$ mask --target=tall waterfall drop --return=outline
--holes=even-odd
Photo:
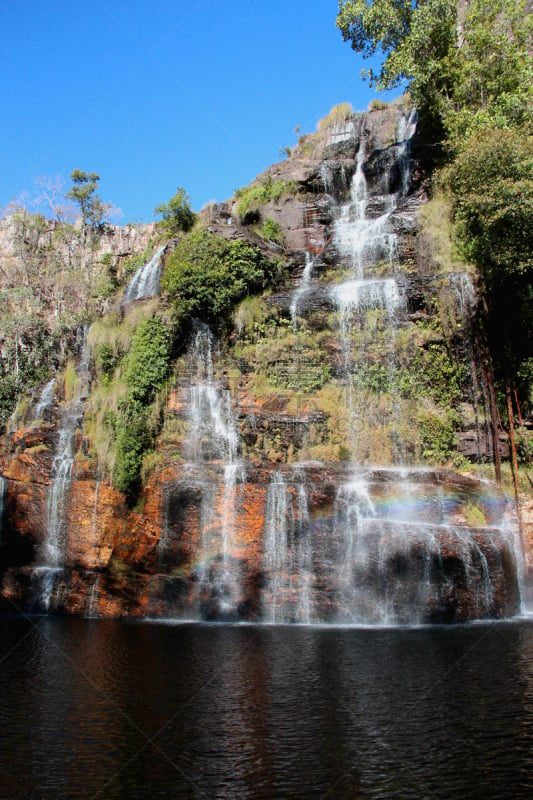
[[[204,618],[238,619],[241,596],[241,573],[239,564],[232,554],[236,507],[240,485],[245,479],[245,468],[238,455],[239,439],[232,409],[231,391],[215,375],[216,340],[206,325],[198,324],[187,357],[189,375],[187,381],[188,400],[187,405],[188,432],[184,446],[184,453],[187,459],[183,484],[197,489],[201,495],[201,521],[202,537],[198,559],[198,589],[196,601]]]
[[[160,295],[160,280],[162,264],[162,258],[167,245],[162,245],[146,264],[139,268],[128,285],[124,298],[127,303]]]
[[[79,360],[76,370],[76,377],[74,395],[63,410],[60,422],[59,437],[52,465],[51,480],[48,492],[46,526],[46,534],[40,554],[40,563],[33,570],[42,578],[37,603],[45,610],[49,609],[55,583],[60,577],[64,561],[66,542],[66,517],[68,509],[67,498],[71,481],[75,452],[75,435],[83,414],[83,398],[88,395],[89,375],[89,350],[87,341],[88,325],[78,330],[78,344]]]

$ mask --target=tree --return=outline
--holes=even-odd
[[[165,204],[161,204],[154,209],[154,214],[162,216],[159,226],[165,233],[170,238],[178,236],[182,232],[188,232],[193,226],[195,219],[195,215],[190,206],[190,198],[183,187],[178,187],[174,196]]]
[[[524,136],[522,129],[503,130],[494,129],[472,134],[460,149],[443,176],[453,192],[456,235],[466,257],[475,264],[481,276],[489,314],[488,329],[497,377],[508,384],[518,385],[521,396],[527,403],[529,386],[533,385],[531,366],[533,355],[533,136]]]
[[[489,120],[489,124],[522,124],[531,114],[531,58],[527,49],[531,47],[532,18],[524,12],[524,3],[516,0],[377,0],[340,0],[337,25],[354,50],[367,57],[381,51],[385,56],[380,72],[366,71],[372,83],[380,90],[407,84],[426,127],[426,135],[433,135],[434,141],[465,134],[465,128],[478,129]]]
[[[53,178],[46,176],[39,176],[34,181],[38,191],[33,204],[39,209],[44,208],[52,218],[59,222],[74,222],[75,218],[74,209],[72,205],[65,202],[65,193],[64,195],[65,182],[59,174]]]
[[[365,0],[340,0],[337,24],[345,41],[350,41],[353,49],[367,58],[381,51],[385,57],[379,73],[369,70],[364,73],[378,90],[389,89],[408,82],[415,103],[421,112],[436,110],[440,96],[447,93],[450,83],[450,67],[449,58],[456,41],[457,7],[456,0],[375,0],[369,3]]]

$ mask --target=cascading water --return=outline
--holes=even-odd
[[[350,201],[334,212],[337,218],[334,225],[333,240],[335,246],[353,276],[331,288],[330,295],[339,312],[340,318],[339,333],[343,357],[342,371],[350,429],[347,439],[352,452],[357,452],[357,429],[363,424],[364,408],[356,400],[357,378],[355,373],[364,371],[364,354],[354,343],[354,333],[360,328],[366,312],[373,310],[383,311],[393,339],[399,323],[405,311],[405,299],[394,276],[384,278],[366,277],[366,271],[380,264],[385,264],[389,271],[394,271],[397,249],[397,237],[392,224],[392,217],[404,189],[403,182],[397,193],[369,193],[364,170],[366,140],[364,123],[361,130],[356,169],[352,182]],[[403,138],[396,154],[396,164],[404,164],[409,140]],[[388,372],[390,377],[393,370],[394,346],[389,344]],[[413,136],[414,126],[406,122],[400,136]],[[381,182],[387,189],[391,180],[386,173]]]
[[[353,477],[338,486],[331,516],[313,510],[313,476],[302,467],[274,473],[267,495],[264,540],[262,610],[264,620],[275,622],[325,622],[362,625],[390,625],[464,621],[470,618],[494,618],[503,613],[514,613],[519,603],[515,582],[517,563],[513,529],[506,526],[504,499],[495,504],[492,494],[483,495],[483,484],[455,485],[451,477],[424,469],[352,468]],[[477,504],[487,516],[487,524],[473,529],[467,525],[464,516],[471,504]]]
[[[383,261],[392,266],[397,247],[397,236],[390,223],[390,217],[397,205],[398,194],[379,194],[369,195],[363,167],[365,156],[365,140],[363,131],[360,140],[356,164],[356,170],[351,184],[350,201],[339,208],[333,232],[335,245],[341,257],[346,260],[356,278],[363,279],[365,267]]]
[[[167,245],[163,245],[152,257],[151,259],[136,272],[127,288],[124,299],[127,303],[156,296],[160,295],[160,280],[162,264],[162,258]]]
[[[44,416],[46,411],[53,405],[54,395],[54,390],[56,382],[56,378],[52,378],[43,388],[38,401],[33,410],[33,419],[36,421],[41,420]]]
[[[66,500],[70,485],[75,452],[75,435],[83,414],[83,397],[87,396],[89,375],[89,351],[87,342],[88,326],[79,330],[77,340],[79,360],[76,372],[76,394],[63,411],[60,422],[59,437],[52,465],[51,478],[48,494],[46,535],[40,552],[40,564],[34,569],[34,573],[39,576],[38,603],[44,610],[48,610],[56,579],[60,577],[64,560],[66,543]]]
[[[266,585],[263,592],[262,609],[264,618],[271,622],[287,622],[308,623],[313,621],[313,549],[311,520],[309,515],[307,489],[304,472],[299,469],[296,484],[289,486],[281,472],[274,472],[267,494],[265,514],[265,530],[263,567],[266,578]]]
[[[305,252],[305,264],[301,279],[293,295],[290,308],[291,319],[294,327],[296,327],[296,323],[299,303],[309,289],[311,285],[313,271],[315,260],[309,252]]]
[[[215,340],[208,326],[200,325],[195,333],[188,357],[191,380],[188,410],[189,429],[185,449],[188,462],[186,469],[190,474],[192,483],[201,488],[202,495],[201,514],[202,543],[199,558],[199,596],[200,612],[204,617],[222,619],[238,618],[241,598],[241,578],[240,565],[232,554],[238,486],[245,480],[244,466],[238,458],[239,439],[232,408],[230,391],[215,377],[214,360]]]
[[[276,622],[331,621],[346,624],[390,625],[462,620],[469,617],[488,618],[500,614],[501,599],[508,591],[507,607],[514,610],[518,602],[513,583],[517,567],[514,534],[505,524],[505,513],[475,529],[467,524],[469,504],[458,489],[443,490],[440,478],[427,470],[396,468],[363,470],[353,463],[337,489],[332,518],[317,517],[311,510],[310,481],[283,471],[275,472],[267,493],[263,567],[265,580],[262,605],[265,619]],[[395,214],[405,214],[404,199],[409,189],[410,165],[410,142],[416,128],[416,113],[401,118],[389,170],[369,189],[365,175],[365,124],[361,124],[359,150],[348,203],[334,207],[333,244],[351,275],[330,288],[330,297],[338,311],[342,360],[340,378],[345,387],[349,427],[345,439],[352,453],[358,453],[359,437],[365,426],[364,385],[369,373],[368,349],[379,350],[382,390],[392,398],[388,418],[395,418],[393,383],[396,333],[406,319],[406,299],[395,276],[398,254]],[[309,287],[313,260],[306,256],[306,267],[290,308],[294,325],[301,297]],[[382,320],[380,338],[373,342],[364,326],[369,315]],[[470,313],[473,299],[465,281],[459,286],[465,316]],[[335,185],[331,171],[323,169],[323,179],[332,204]],[[484,502],[475,496],[470,505],[477,507]],[[490,505],[486,505],[486,517],[490,518]]]

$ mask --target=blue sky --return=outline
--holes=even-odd
[[[375,93],[360,77],[360,69],[369,65],[352,51],[335,26],[337,0],[149,0],[24,0],[0,0],[2,94],[0,116],[0,208],[25,190],[33,193],[35,177],[61,175],[65,180],[74,168],[101,174],[100,196],[123,210],[122,222],[153,220],[153,208],[171,197],[178,186],[186,187],[196,211],[210,200],[222,201],[279,158],[280,147],[296,144],[295,125],[304,133],[315,130],[318,119],[339,102],[350,101],[357,110],[365,109]]]

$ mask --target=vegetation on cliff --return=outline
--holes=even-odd
[[[510,410],[508,398],[516,392],[516,398],[526,412],[533,407],[533,262],[531,257],[533,241],[533,21],[523,2],[512,0],[418,0],[414,3],[409,0],[340,0],[337,25],[356,51],[368,56],[381,51],[385,57],[380,71],[366,73],[380,90],[405,83],[421,115],[422,136],[437,146],[439,168],[434,177],[434,190],[447,198],[457,255],[474,264],[479,274],[485,310],[484,324],[495,365],[495,374],[502,415]]]
[[[275,283],[279,277],[280,265],[266,258],[259,249],[241,240],[231,241],[202,230],[191,232],[182,240],[167,260],[162,285],[175,309],[178,319],[185,320],[192,317],[200,318],[219,329],[228,321],[235,305],[247,295],[251,295]]]

